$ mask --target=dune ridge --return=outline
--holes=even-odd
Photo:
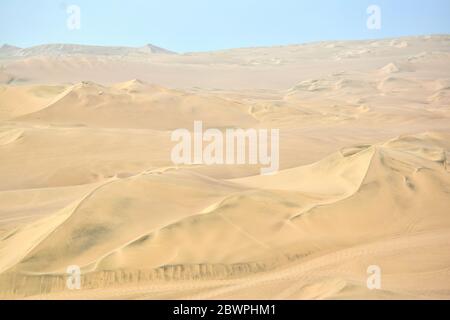
[[[450,54],[447,35],[357,41],[340,41],[262,48],[246,48],[206,52],[175,54],[149,46],[138,48],[49,45],[22,49],[9,46],[0,47],[0,298],[31,299],[450,299],[450,119],[449,90]],[[192,133],[194,121],[203,121],[203,129],[279,129],[279,171],[270,176],[261,176],[259,164],[226,165],[174,164],[170,157],[173,144],[171,132],[183,128]],[[81,267],[81,290],[70,290],[66,285],[68,265]],[[381,268],[381,288],[371,291],[366,284],[370,265]]]
[[[450,200],[447,191],[440,189],[441,183],[450,187],[450,175],[446,167],[447,163],[446,152],[448,137],[434,132],[420,135],[400,137],[376,146],[361,148],[345,156],[340,152],[312,165],[285,170],[272,177],[257,176],[220,183],[200,175],[178,170],[156,174],[145,174],[111,181],[96,188],[83,198],[75,208],[71,205],[63,211],[71,210],[56,226],[46,222],[54,231],[49,233],[12,267],[3,274],[3,283],[22,282],[24,291],[15,287],[14,294],[39,294],[64,290],[64,268],[70,261],[81,266],[86,273],[83,282],[89,289],[150,281],[209,280],[242,277],[246,274],[266,273],[293,263],[300,265],[310,256],[318,258],[333,249],[351,248],[359,243],[376,242],[391,234],[407,237],[450,227],[450,221],[445,212]],[[193,184],[203,193],[212,188],[203,188],[203,183],[214,185],[216,191],[208,205],[205,194],[192,203],[194,211],[189,212],[183,200],[182,215],[156,224],[157,228],[149,233],[144,232],[152,225],[140,228],[150,217],[139,216],[140,209],[136,202],[147,201],[143,186],[155,179],[164,183],[171,181],[168,188],[186,188],[184,184]],[[124,201],[132,195],[133,208],[121,207],[122,220],[127,212],[132,215],[118,223],[125,228],[105,228],[105,222],[113,219],[114,210],[99,221],[98,213],[93,223],[83,212],[93,212],[89,207]],[[411,222],[396,224],[387,228],[384,222],[378,220],[380,214],[387,215],[398,209],[407,215],[400,219]],[[3,250],[13,247],[28,230],[20,230],[2,241]],[[419,201],[410,203],[404,212],[402,196],[404,192],[420,192]],[[364,217],[352,219],[345,218],[347,208],[364,208]],[[392,194],[384,197],[385,209],[373,206],[373,201],[378,201],[373,191]],[[219,232],[218,225],[225,240],[206,242],[200,238]],[[127,230],[125,239],[118,235],[111,236],[122,241],[112,244],[107,233]],[[75,249],[78,243],[60,239],[75,239],[73,233],[82,232],[75,237],[84,237],[82,250]],[[346,233],[347,226],[338,223],[344,217],[346,222],[357,225],[353,235]],[[160,211],[173,212],[174,206],[158,199]],[[437,204],[432,211],[424,214],[421,203],[431,201]],[[168,248],[178,247],[175,257],[161,255],[163,247]],[[302,182],[302,178],[308,181],[319,181],[325,192],[319,193],[316,186]],[[253,201],[255,197],[271,204],[264,209]],[[95,249],[95,261],[87,255],[91,246],[105,247]],[[241,256],[236,245],[244,242],[245,250]],[[322,224],[322,219],[330,216],[333,225]],[[194,237],[191,243],[196,243],[196,254],[193,255],[189,237]],[[277,187],[277,181],[285,181],[287,187],[283,189]],[[324,181],[322,175],[327,176],[336,188]],[[129,184],[126,188],[118,187],[119,193],[114,191],[116,185]],[[231,230],[224,231],[223,221],[230,226]],[[218,250],[217,246],[223,241],[228,245]],[[235,238],[235,245],[228,247],[231,238]],[[285,174],[292,178],[292,183],[286,181]],[[157,184],[160,193],[164,193],[161,184]],[[367,219],[373,220],[368,230]],[[130,229],[136,230],[135,236],[131,236]],[[184,239],[185,245],[180,244],[177,239]],[[67,262],[62,257],[62,252],[68,257]],[[212,252],[221,253],[215,259]],[[185,200],[193,198],[184,193]],[[100,230],[104,235],[97,239]],[[245,216],[236,214],[245,211]],[[134,220],[140,227],[133,226]],[[311,241],[320,234],[321,238]],[[253,254],[248,256],[250,247]],[[221,184],[222,191],[216,187]]]

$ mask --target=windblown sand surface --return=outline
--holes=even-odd
[[[0,48],[0,250],[0,297],[42,299],[179,299],[334,299],[367,298],[450,299],[450,36],[431,36],[371,41],[331,42],[268,48],[233,49],[218,52],[177,54],[152,46],[133,49],[50,45],[24,49],[7,46]],[[172,130],[180,128],[192,129],[195,120],[201,120],[208,128],[280,128],[280,172],[270,176],[259,176],[260,165],[174,165],[170,159]],[[66,289],[66,268],[72,264],[82,267],[82,290]],[[367,289],[368,267],[373,265],[381,267],[381,290]]]

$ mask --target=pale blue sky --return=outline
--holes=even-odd
[[[277,45],[327,40],[361,39],[393,37],[405,35],[438,34],[450,33],[450,0],[269,0],[93,0],[0,0],[0,43],[6,43],[23,47],[47,43],[70,43],[108,45],[141,46],[150,43],[180,52],[212,50],[226,48]],[[366,26],[367,15],[366,10],[370,4],[379,5],[382,11],[382,30],[369,30]],[[66,7],[73,4],[81,8],[81,30],[71,30],[66,27],[67,14]]]

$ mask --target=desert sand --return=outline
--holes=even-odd
[[[149,44],[141,48],[45,45],[24,49],[6,45],[0,48],[0,298],[17,299],[450,299],[450,35],[436,35],[379,40],[322,42],[310,44],[178,54]],[[260,165],[174,165],[171,159],[171,131],[180,128],[191,129],[197,119],[210,128],[275,128],[280,130],[280,171],[267,177],[259,174]],[[81,290],[70,290],[66,285],[68,265],[81,267]],[[381,269],[381,288],[372,290],[367,287],[368,267],[375,265]]]

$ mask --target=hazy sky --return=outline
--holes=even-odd
[[[7,43],[23,47],[47,43],[70,43],[110,45],[140,46],[150,43],[180,52],[210,50],[226,48],[300,43],[323,40],[380,38],[407,35],[450,33],[450,0],[269,0],[120,0],[0,0],[0,43]],[[371,30],[367,28],[366,21],[369,16],[366,11],[367,7],[374,4],[381,8],[381,30]],[[66,26],[69,15],[66,10],[69,5],[77,5],[80,9],[80,30],[71,30]]]

